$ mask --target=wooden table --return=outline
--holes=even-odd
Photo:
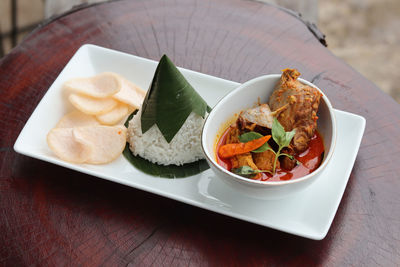
[[[173,1],[150,0],[130,1],[125,0],[81,8],[42,24],[0,62],[0,264],[11,266],[40,265],[62,266],[67,265],[193,265],[248,265],[395,266],[400,264],[400,111],[400,106],[369,81],[329,52],[303,22],[293,14],[269,5],[251,1],[230,0],[208,1],[183,0]],[[165,52],[179,66],[227,79],[242,82],[263,74],[277,73],[283,68],[290,66],[298,68],[305,79],[312,81],[328,95],[335,108],[362,115],[367,119],[367,126],[358,156],[341,203],[327,237],[321,241],[313,241],[210,212],[135,189],[79,173],[15,153],[12,147],[20,131],[42,97],[76,50],[84,43],[91,43],[156,60]]]

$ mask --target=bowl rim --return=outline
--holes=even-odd
[[[220,99],[208,115],[204,123],[202,128],[201,141],[201,145],[203,153],[206,157],[207,161],[220,171],[227,175],[240,181],[249,184],[254,185],[269,186],[267,187],[276,186],[287,185],[301,182],[312,178],[316,176],[323,170],[324,170],[331,159],[336,146],[337,130],[336,118],[334,112],[333,108],[329,100],[323,91],[314,84],[308,81],[301,78],[297,79],[304,84],[308,85],[315,88],[322,94],[322,98],[327,106],[331,117],[332,131],[332,135],[329,153],[326,156],[322,164],[315,170],[309,174],[305,175],[305,176],[294,179],[282,181],[267,181],[253,180],[233,173],[227,170],[218,164],[209,151],[205,147],[205,131],[209,126],[210,120],[213,116],[213,113],[216,107],[222,105],[231,97],[244,88],[249,86],[262,80],[267,79],[280,78],[282,74],[267,74],[251,79],[240,85]]]

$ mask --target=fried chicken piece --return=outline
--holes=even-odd
[[[250,125],[256,125],[264,127],[271,129],[272,127],[273,117],[272,113],[268,104],[260,104],[262,105],[242,111],[239,115],[238,120],[241,124],[245,126]],[[253,130],[255,129],[250,129]]]
[[[273,166],[275,158],[275,154],[272,151],[268,150],[260,153],[255,153],[253,154],[254,162],[258,168],[258,169],[272,172],[273,170]],[[278,168],[280,167],[280,163],[278,160],[277,163],[276,168]]]
[[[290,159],[290,158],[286,156],[282,156],[279,158],[280,166],[281,168],[285,170],[291,170],[295,167],[297,163],[296,159]],[[285,147],[287,148],[283,148],[281,152],[292,156],[295,154],[294,150],[290,147]]]
[[[232,168],[238,168],[243,166],[247,166],[251,167],[254,170],[258,170],[257,166],[256,165],[253,160],[252,156],[250,152],[242,154],[238,155],[237,155],[231,158]]]
[[[296,130],[296,134],[293,138],[291,143],[295,151],[298,153],[305,151],[308,147],[310,141],[317,127],[317,113],[321,96],[321,93],[316,89],[300,82],[296,79],[301,75],[296,69],[284,69],[280,79],[275,90],[270,97],[269,104],[270,108],[286,131]]]
[[[240,131],[238,127],[236,126],[231,126],[225,142],[227,144],[235,143],[239,143],[240,142],[239,139]]]

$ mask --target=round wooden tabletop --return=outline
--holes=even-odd
[[[19,45],[0,61],[0,264],[12,266],[41,265],[164,265],[278,265],[367,266],[372,265],[395,266],[400,264],[400,164],[396,162],[400,155],[400,106],[364,77],[330,53],[320,42],[317,30],[285,10],[255,1],[235,0],[202,1],[190,0],[167,1],[157,0],[124,0],[81,8],[47,22],[36,29]],[[362,115],[368,122],[356,161],[338,210],[327,236],[321,241],[310,240],[228,217],[132,188],[93,177],[18,154],[13,151],[13,145],[25,123],[44,94],[77,49],[87,42],[155,60],[165,53],[179,66],[241,83],[262,74],[277,73],[288,66],[298,68],[304,78],[315,83],[326,93],[335,108]]]

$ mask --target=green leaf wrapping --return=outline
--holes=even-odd
[[[195,162],[185,164],[181,166],[173,165],[174,164],[165,166],[153,163],[139,156],[133,155],[129,148],[128,142],[123,152],[124,157],[134,166],[141,171],[145,173],[150,175],[155,176],[166,178],[182,178],[198,174],[208,169],[209,167],[207,161],[203,159]]]
[[[167,142],[170,142],[182,126],[192,111],[204,118],[207,111],[209,112],[211,109],[207,104],[188,82],[168,57],[164,54],[159,62],[149,89],[146,95],[142,106],[141,117],[142,132],[144,133],[150,129],[155,124],[156,124]]]
[[[123,152],[124,157],[134,166],[141,171],[147,174],[155,176],[167,178],[181,178],[191,176],[200,173],[209,168],[207,161],[203,159],[195,162],[185,164],[181,166],[173,165],[167,165],[169,166],[155,164],[139,156],[134,156],[129,148],[129,144],[127,143]],[[137,109],[128,117],[124,125],[127,127],[129,126],[129,122],[132,118],[137,113]]]

